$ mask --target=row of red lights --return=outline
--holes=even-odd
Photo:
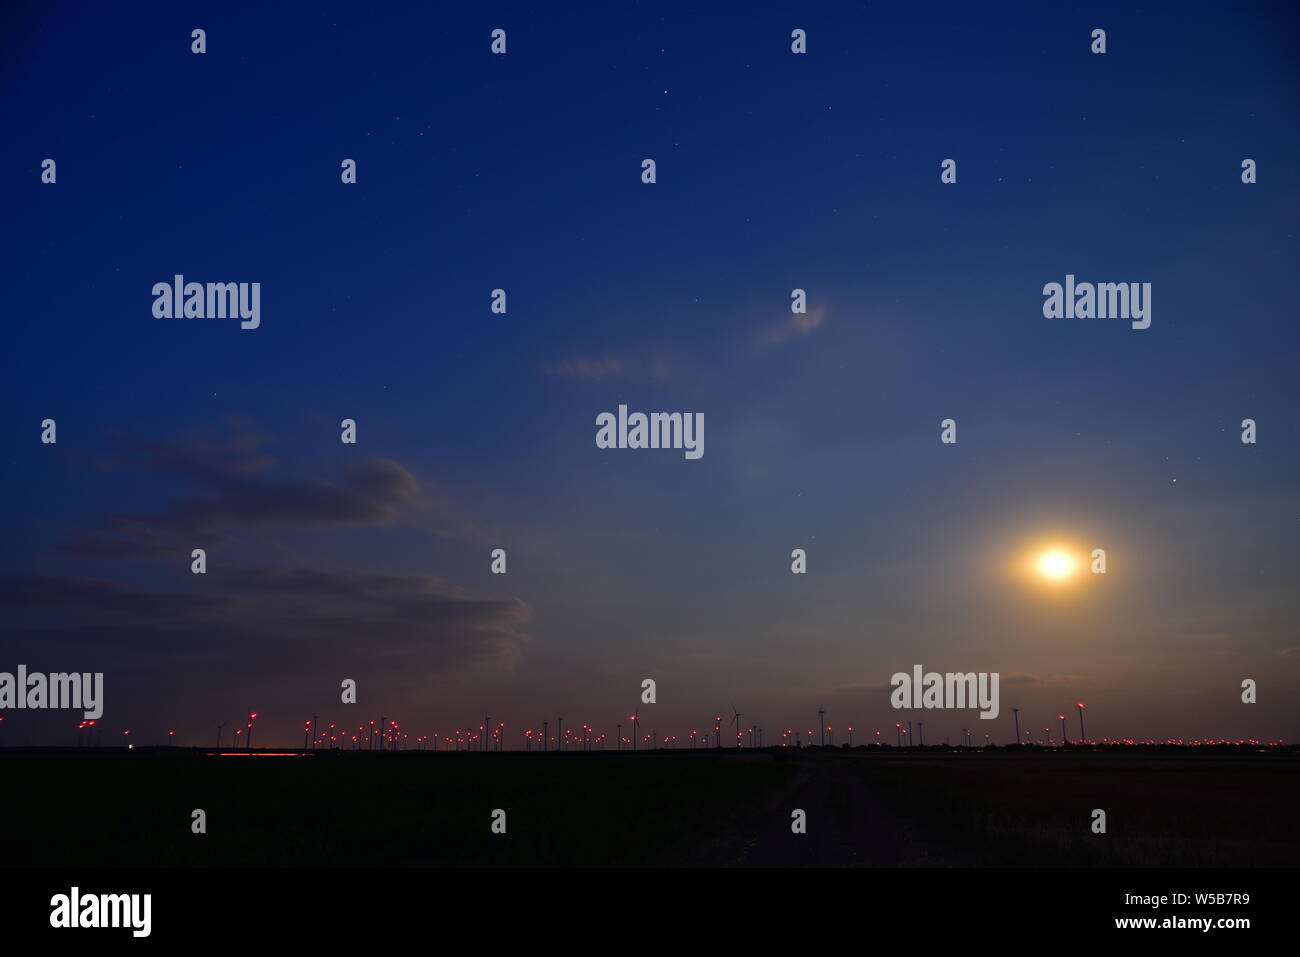
[[[1088,740],[1074,743],[1096,744],[1153,745],[1157,744],[1187,746],[1213,746],[1234,744],[1239,745],[1257,745],[1261,743],[1256,739],[1247,739],[1231,742],[1225,739],[1194,739],[1190,743],[1181,738],[1171,738],[1159,743],[1150,738],[1140,741],[1130,738],[1112,740],[1104,738],[1099,742]],[[468,730],[456,729],[453,736],[443,736],[440,740],[458,745],[467,741],[478,741],[481,737]],[[392,730],[379,730],[382,737],[390,739],[393,735],[400,734],[402,738],[409,740],[409,734],[400,731],[400,724],[395,720],[388,722]],[[479,732],[489,731],[494,741],[500,741],[504,732],[505,722],[499,722],[495,729],[485,729],[484,725],[478,725]],[[599,743],[606,739],[606,734],[599,734],[593,739],[589,736],[595,732],[591,725],[584,724],[578,727],[587,735],[588,741]],[[76,725],[79,731],[95,727],[99,721],[86,719]],[[254,720],[259,716],[259,712],[249,712],[246,727],[252,729]],[[735,734],[739,741],[745,733],[753,734],[757,728],[751,726]],[[675,734],[661,738],[661,743],[674,743],[679,739]],[[899,722],[894,725],[899,735],[911,733]],[[573,739],[574,729],[568,729],[563,733],[565,742]],[[720,733],[722,716],[715,716],[715,732]],[[523,734],[530,742],[536,729],[526,729]],[[692,729],[688,737],[693,743],[699,733],[698,729]],[[416,741],[438,740],[435,736],[418,736]],[[797,733],[792,729],[787,729],[781,737],[786,738]],[[632,743],[633,739],[620,736],[619,741],[623,743]],[[653,741],[654,735],[646,735],[637,740]],[[627,718],[634,723],[639,720],[639,715],[633,714]],[[304,732],[310,731],[312,722],[308,720],[304,725]],[[968,739],[974,732],[970,729],[964,729],[964,734]],[[373,737],[375,721],[371,719],[369,723]],[[129,736],[132,730],[124,728],[122,736]],[[336,725],[332,723],[327,727],[329,731],[335,730]],[[173,729],[168,731],[169,738],[177,734]],[[360,737],[353,735],[350,740],[357,743]],[[1058,720],[1065,721],[1065,714],[1058,714]],[[1080,701],[1076,706],[1081,710],[1086,706]],[[358,732],[364,732],[366,725],[358,726]],[[881,731],[877,730],[874,734],[879,742]],[[851,735],[855,730],[853,726],[846,726]],[[559,737],[549,737],[549,741],[561,741]],[[833,733],[833,726],[828,725],[825,730]],[[327,739],[322,735],[317,738],[318,743]],[[247,755],[252,751],[230,752]],[[330,734],[329,741],[337,740],[336,736]],[[242,733],[242,729],[235,729],[236,736]],[[807,733],[810,737],[815,733],[811,729]],[[1044,729],[1049,732],[1048,741],[1052,740],[1049,729]],[[989,738],[991,734],[985,733],[985,739]],[[265,755],[272,752],[257,752]],[[1030,737],[1031,732],[1027,732],[1026,738]],[[0,723],[6,719],[0,716]],[[783,742],[782,747],[790,746]],[[1280,739],[1276,744],[1283,744]]]

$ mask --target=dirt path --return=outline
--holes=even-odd
[[[833,760],[819,761],[800,774],[784,797],[746,850],[741,863],[752,867],[799,867],[899,866],[909,863],[909,849],[897,836],[894,818],[871,795],[850,761]],[[806,834],[796,834],[791,831],[791,813],[797,807],[807,814]]]

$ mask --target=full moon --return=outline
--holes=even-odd
[[[1044,577],[1054,580],[1062,580],[1068,577],[1074,572],[1076,563],[1074,558],[1063,550],[1053,549],[1042,554],[1037,561],[1037,569]]]

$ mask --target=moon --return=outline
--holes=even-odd
[[[1041,554],[1038,558],[1036,565],[1038,572],[1044,577],[1054,581],[1062,581],[1073,575],[1077,564],[1074,557],[1061,549],[1051,549]]]

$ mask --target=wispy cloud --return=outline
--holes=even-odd
[[[809,335],[823,324],[826,316],[826,306],[818,305],[806,313],[794,314],[759,333],[755,340],[756,344],[761,346],[779,344],[798,337]]]
[[[369,661],[419,659],[433,653],[439,662],[456,666],[484,660],[510,662],[516,659],[529,637],[516,629],[532,614],[527,604],[518,598],[472,597],[432,576],[343,571],[316,567],[217,567],[208,574],[204,592],[162,591],[115,582],[56,576],[0,576],[0,606],[28,616],[56,608],[58,623],[7,628],[8,638],[41,647],[52,641],[81,643],[91,647],[168,649],[168,658],[221,658],[237,647],[253,649],[259,662],[336,668],[355,663],[360,655]]]
[[[210,548],[231,543],[240,529],[382,526],[403,522],[413,526],[425,524],[430,532],[444,537],[470,537],[474,531],[462,508],[448,496],[420,480],[402,464],[387,458],[373,458],[346,466],[340,481],[314,478],[278,478],[268,475],[275,461],[260,450],[261,438],[243,430],[220,441],[191,436],[174,442],[122,441],[120,456],[102,464],[109,469],[183,479],[191,487],[154,514],[110,513],[63,544],[63,552],[81,557],[149,559],[175,555],[179,549],[186,553],[199,536]]]
[[[543,369],[548,376],[576,379],[586,381],[600,381],[621,376],[624,372],[624,363],[613,355],[597,359],[579,357],[555,363],[548,362],[543,364]]]

